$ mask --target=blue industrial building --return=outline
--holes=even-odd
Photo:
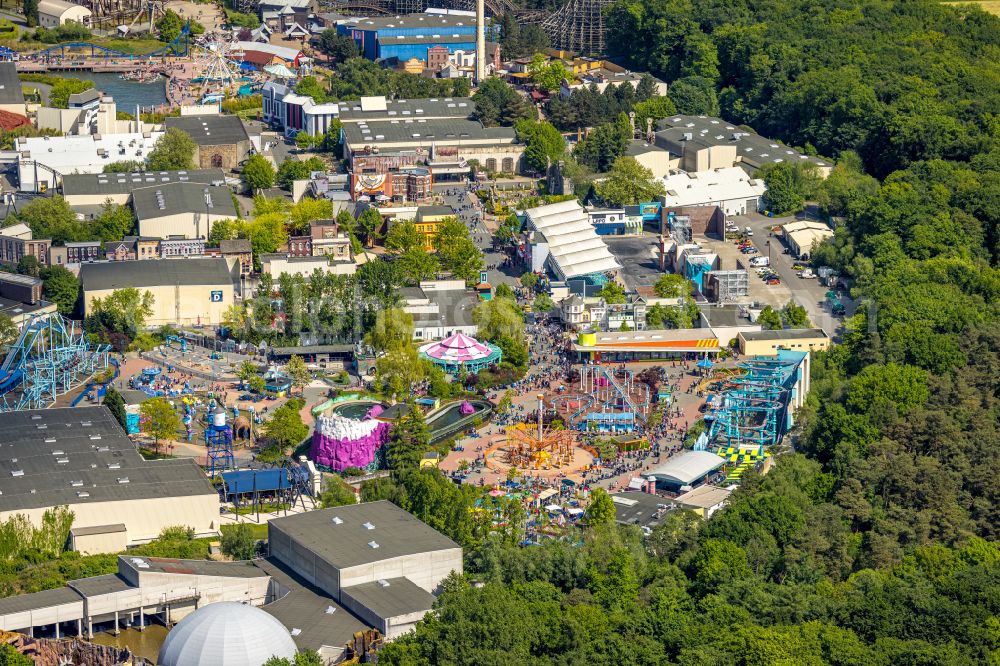
[[[357,22],[338,25],[338,33],[354,39],[362,56],[370,60],[384,60],[397,59],[402,63],[414,57],[426,62],[428,49],[435,46],[447,46],[449,54],[461,50],[466,52],[475,50],[476,24],[474,16],[429,14],[411,14],[402,16],[366,18]],[[486,30],[487,38],[491,37],[491,27],[487,23]]]

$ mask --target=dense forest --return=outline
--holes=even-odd
[[[862,307],[847,321],[843,344],[815,359],[813,388],[794,440],[798,453],[784,455],[767,477],[747,476],[727,507],[705,523],[680,511],[646,537],[629,528],[593,527],[576,543],[555,542],[527,549],[488,539],[467,545],[467,577],[453,579],[438,603],[438,615],[381,652],[382,664],[491,664],[928,665],[1000,664],[1000,436],[1000,274],[1000,20],[971,7],[948,7],[930,1],[784,0],[618,0],[609,13],[609,44],[625,46],[630,66],[660,76],[673,87],[707,92],[723,117],[840,162],[819,202],[836,219],[836,236],[815,255],[850,278]]]

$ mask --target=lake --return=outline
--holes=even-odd
[[[97,89],[104,94],[113,97],[119,111],[124,111],[134,115],[137,103],[143,107],[159,106],[166,103],[166,79],[161,77],[150,83],[143,83],[123,80],[118,73],[68,72],[53,72],[54,75],[66,78],[78,78],[92,81]]]

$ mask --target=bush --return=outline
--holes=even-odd
[[[223,530],[221,541],[221,549],[224,554],[234,560],[248,560],[254,558],[258,550],[258,542],[251,526],[245,523],[239,523]]]

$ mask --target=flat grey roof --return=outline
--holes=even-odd
[[[107,195],[131,193],[136,188],[175,182],[214,183],[225,184],[225,175],[221,169],[196,169],[192,170],[132,172],[128,173],[68,174],[62,177],[62,191],[64,195],[109,194]]]
[[[231,190],[226,186],[191,182],[172,182],[153,185],[145,185],[132,190],[132,206],[139,220],[152,219],[186,213],[209,214],[226,217],[237,218],[237,211],[233,203]]]
[[[298,347],[271,347],[271,355],[282,356],[331,353],[339,353],[354,352],[355,346],[351,344],[329,344],[325,345],[314,345]]]
[[[359,29],[366,30],[375,30],[399,28],[425,28],[429,31],[439,28],[450,27],[472,27],[474,36],[476,20],[473,16],[439,14],[413,13],[413,14],[377,17],[360,19],[355,26]]]
[[[457,213],[451,206],[445,205],[428,205],[424,206],[418,206],[416,214],[416,218],[418,221],[430,216],[453,216]]]
[[[470,290],[428,290],[423,292],[424,297],[438,306],[439,313],[412,313],[414,325],[440,325],[448,327],[457,326],[473,326],[472,313],[479,303],[479,298],[477,292]]]
[[[71,94],[68,99],[68,103],[71,105],[76,105],[83,104],[97,100],[102,96],[96,88],[90,88],[82,92]]]
[[[745,340],[755,341],[764,340],[795,340],[819,338],[826,338],[828,337],[822,329],[814,328],[808,329],[766,330],[755,332],[745,332],[741,333]]]
[[[255,561],[255,565],[289,591],[285,596],[260,608],[277,619],[290,631],[297,628],[300,632],[292,638],[300,650],[317,650],[323,646],[342,647],[353,638],[354,633],[370,628],[368,624],[360,620],[333,599],[295,574],[274,558]]]
[[[348,587],[341,589],[341,595],[350,597],[382,619],[391,618],[431,609],[436,597],[406,578],[400,577],[385,580],[386,586],[376,581]]]
[[[166,128],[178,128],[188,133],[197,144],[205,146],[235,144],[242,141],[249,141],[249,136],[243,123],[239,117],[231,115],[196,115],[194,116],[168,117],[164,120]]]
[[[438,140],[498,141],[511,144],[515,138],[514,128],[502,127],[487,128],[477,121],[459,118],[444,120],[428,120],[421,122],[416,119],[401,119],[397,121],[382,120],[365,123],[349,123],[342,126],[348,144],[366,144],[411,141],[417,143]],[[367,134],[362,130],[367,129]]]
[[[57,606],[77,602],[82,603],[82,596],[67,587],[61,587],[29,594],[0,598],[0,615],[4,615]]]
[[[84,503],[207,495],[218,494],[193,459],[144,460],[106,407],[48,409],[5,413],[0,421],[0,512]]]
[[[704,147],[722,145],[735,145],[739,158],[753,165],[785,161],[790,162],[807,162],[826,167],[833,166],[827,161],[816,157],[804,155],[799,151],[762,136],[751,130],[716,117],[683,115],[678,114],[666,118],[659,123],[660,131],[656,131],[656,144],[668,149],[682,147],[687,144],[693,144]],[[685,139],[685,134],[692,134],[692,139]]]
[[[156,572],[185,575],[198,575],[237,578],[257,578],[267,575],[250,562],[239,561],[233,562],[220,562],[209,560],[200,560],[148,557],[140,556],[143,561],[148,564],[148,568],[139,569],[140,572]],[[126,555],[121,558],[131,565],[131,557]]]
[[[88,527],[71,528],[70,533],[75,536],[85,536],[102,534],[123,533],[127,531],[126,526],[120,522],[116,524],[92,526]]]
[[[108,574],[70,581],[69,580],[68,585],[85,597],[92,597],[115,593],[131,589],[136,589],[130,583],[118,574]]]
[[[16,70],[16,66],[14,62],[0,62],[0,104],[24,104],[24,99],[20,81]]]
[[[16,300],[0,297],[0,312],[1,312],[13,318],[38,311],[51,305],[50,301],[40,300],[33,304],[29,304]]]
[[[617,523],[644,526],[651,526],[657,524],[659,520],[656,515],[661,508],[669,507],[670,501],[662,497],[649,493],[634,491],[625,491],[611,494],[615,509],[615,519]]]
[[[458,544],[389,501],[382,501],[311,511],[307,513],[273,519],[269,523],[269,528],[279,530],[338,569],[343,569],[404,556],[460,548]],[[366,529],[365,523],[373,525],[373,529]],[[341,520],[340,525],[334,522],[335,516]],[[378,547],[369,546],[373,541]]]
[[[84,290],[108,290],[132,287],[140,288],[167,285],[212,286],[232,285],[233,279],[225,259],[221,257],[191,257],[182,259],[168,259],[137,261],[121,261],[90,263],[82,264],[80,272],[80,280]]]

